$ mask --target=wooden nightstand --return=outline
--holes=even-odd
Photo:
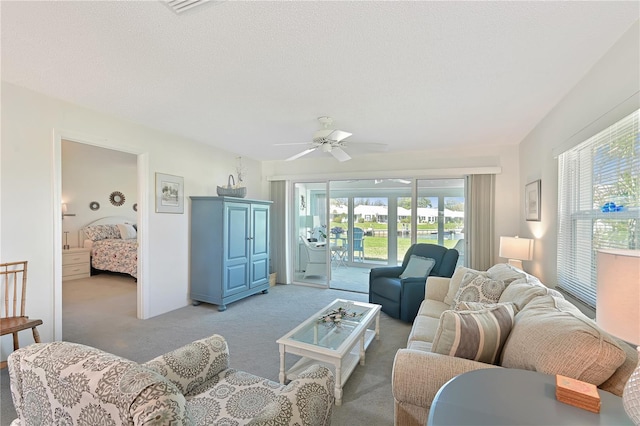
[[[71,248],[62,252],[62,277],[63,281],[90,277],[90,249],[86,248]]]

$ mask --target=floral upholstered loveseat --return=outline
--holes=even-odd
[[[34,344],[13,352],[8,359],[12,397],[19,418],[13,421],[12,426],[53,424],[60,425],[241,425],[247,424],[262,425],[330,425],[334,399],[334,377],[327,368],[317,365],[311,366],[294,381],[284,385],[241,371],[229,368],[229,353],[226,341],[222,336],[213,335],[141,364],[80,344],[61,342]]]

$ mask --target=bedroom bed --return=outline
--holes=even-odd
[[[83,226],[79,232],[79,239],[84,247],[90,249],[92,275],[97,271],[107,271],[127,274],[137,279],[137,265],[138,253],[137,230],[135,219],[116,216],[111,216],[96,220]]]

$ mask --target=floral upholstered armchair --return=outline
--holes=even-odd
[[[18,417],[11,426],[52,424],[63,425],[174,425],[250,424],[254,425],[289,424],[330,425],[334,399],[334,377],[327,368],[317,365],[311,366],[294,381],[284,385],[234,369],[229,369],[229,352],[225,339],[218,335],[213,335],[141,364],[80,344],[61,342],[34,344],[13,352],[8,360],[12,396]]]

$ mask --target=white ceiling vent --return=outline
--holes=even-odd
[[[173,11],[177,14],[179,14],[194,7],[207,3],[211,0],[163,0],[163,4],[164,3]]]

